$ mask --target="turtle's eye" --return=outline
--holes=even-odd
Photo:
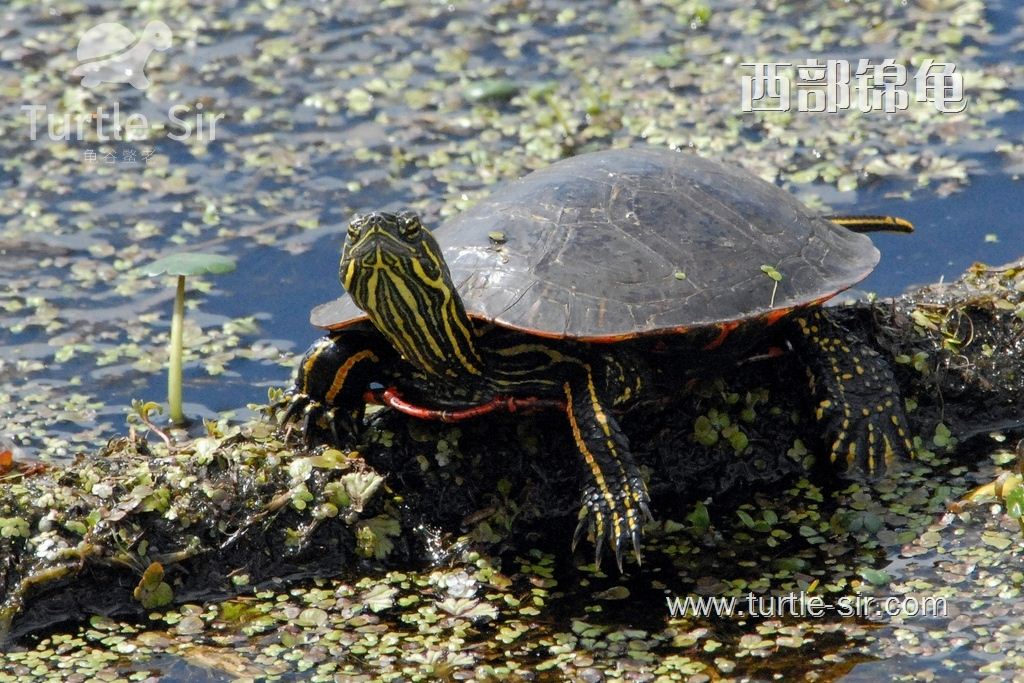
[[[347,232],[349,241],[352,242],[358,240],[360,234],[363,221],[361,217],[358,216],[353,218],[349,224]]]
[[[403,212],[397,215],[400,233],[403,238],[409,241],[413,241],[423,228],[419,218],[416,214],[409,212]]]

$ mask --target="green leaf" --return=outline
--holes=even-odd
[[[1024,522],[1024,486],[1017,486],[1005,497],[1006,508],[1009,515],[1015,518],[1020,522]]]
[[[133,591],[133,597],[147,609],[153,609],[169,605],[173,600],[173,592],[170,585],[164,581],[164,568],[160,562],[152,562],[145,571],[140,581]]]
[[[860,576],[873,585],[878,586],[887,585],[892,581],[892,577],[885,571],[868,568],[863,568],[858,572]]]
[[[465,598],[455,598],[449,597],[437,604],[438,608],[453,616],[471,619],[488,620],[496,618],[498,614],[496,609],[493,605],[486,603],[482,603],[478,600]]]
[[[935,446],[942,448],[947,448],[955,443],[955,439],[951,438],[951,432],[948,427],[943,423],[938,423],[936,426],[934,435],[932,440]]]
[[[857,176],[854,174],[846,174],[839,177],[837,181],[837,189],[842,192],[851,191],[857,189]]]
[[[694,510],[687,515],[686,519],[694,528],[698,533],[703,533],[709,529],[711,524],[710,515],[708,510],[704,503],[698,501],[695,505]]]
[[[719,440],[719,433],[709,418],[705,415],[701,415],[696,419],[694,427],[694,435],[698,442],[705,446],[711,447]]]
[[[730,434],[726,437],[736,453],[739,454],[746,450],[749,444],[749,440],[745,433],[736,428],[733,433]]]
[[[310,607],[301,611],[296,620],[297,624],[308,627],[319,627],[324,625],[327,621],[329,617],[328,612],[320,608]]]
[[[349,499],[351,507],[357,512],[362,511],[363,507],[373,496],[383,483],[383,478],[375,472],[367,471],[365,472],[355,472],[344,475],[340,480]]]
[[[206,274],[222,274],[231,272],[236,269],[235,259],[217,254],[182,252],[161,258],[139,269],[142,274],[152,277],[164,275],[188,276]]]
[[[749,514],[742,510],[738,510],[735,512],[745,526],[752,529],[756,528],[757,524]]]
[[[783,557],[777,559],[772,562],[772,567],[777,570],[793,573],[805,571],[809,562],[798,557]]]
[[[617,585],[605,590],[593,594],[593,597],[603,600],[623,600],[631,596],[629,588],[621,585]]]
[[[1013,541],[1005,535],[997,531],[984,531],[981,535],[982,542],[998,550],[1004,550],[1014,543]]]
[[[819,176],[819,167],[816,165],[809,168],[801,170],[790,175],[790,181],[796,184],[806,184],[814,182]]]
[[[360,596],[360,602],[372,611],[376,613],[391,608],[394,604],[396,595],[398,595],[397,589],[380,584],[370,588]]]
[[[781,281],[783,278],[782,274],[776,269],[769,265],[765,264],[760,267],[760,270],[767,275],[773,280],[777,282]]]
[[[520,88],[516,83],[505,79],[487,79],[471,83],[465,90],[465,98],[472,102],[501,101],[506,101],[518,94]]]
[[[391,539],[401,534],[401,528],[397,519],[383,515],[359,522],[356,526],[356,539],[357,543],[356,552],[361,556],[367,558],[374,558],[380,560],[386,558],[393,548],[393,543]]]
[[[679,65],[681,58],[678,56],[667,52],[656,55],[651,58],[651,64],[657,68],[666,69],[673,68]]]

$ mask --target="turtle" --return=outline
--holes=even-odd
[[[744,349],[763,337],[784,338],[808,369],[810,404],[832,461],[839,470],[876,475],[912,457],[914,447],[891,369],[865,341],[854,338],[832,320],[822,303],[868,276],[881,256],[865,232],[879,229],[910,230],[910,223],[890,216],[824,217],[810,210],[788,192],[741,170],[691,153],[640,147],[598,151],[567,158],[508,183],[431,232],[414,211],[370,212],[351,219],[340,258],[339,277],[348,294],[312,309],[311,322],[329,332],[310,346],[283,401],[281,421],[301,429],[308,439],[345,440],[361,429],[368,389],[386,386],[410,414],[451,420],[480,415],[493,408],[539,405],[564,409],[570,434],[583,466],[582,502],[572,547],[585,535],[592,539],[597,564],[607,543],[620,567],[630,547],[639,563],[642,525],[653,518],[647,486],[616,416],[640,399],[648,387],[652,369],[639,348],[668,341],[698,359],[741,339]]]
[[[92,27],[82,35],[77,48],[78,66],[72,71],[72,75],[82,76],[82,86],[91,88],[103,82],[128,83],[137,89],[145,89],[149,84],[144,68],[153,50],[165,50],[170,47],[172,39],[170,28],[163,21],[155,20],[147,23],[138,39],[127,27],[115,22],[105,22]]]

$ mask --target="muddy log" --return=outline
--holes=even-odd
[[[144,427],[112,441],[98,453],[79,455],[69,467],[49,468],[0,464],[0,642],[9,643],[33,631],[97,614],[133,617],[172,603],[205,601],[307,578],[371,573],[387,567],[419,567],[440,562],[470,548],[499,555],[526,547],[549,546],[567,551],[578,509],[578,463],[561,415],[541,412],[530,415],[497,414],[455,425],[417,421],[389,409],[373,413],[355,449],[305,448],[294,435],[283,434],[270,422],[207,425],[208,435],[168,446]],[[947,449],[958,463],[968,463],[991,446],[989,434],[1024,431],[1024,260],[999,268],[976,266],[955,283],[923,287],[889,302],[857,303],[831,309],[834,317],[891,361],[922,459]],[[711,497],[726,506],[731,496],[806,475],[810,465],[820,478],[835,476],[812,461],[820,446],[808,410],[803,371],[792,358],[750,358],[694,376],[656,401],[632,409],[620,419],[648,476],[657,517],[685,511],[694,499]]]

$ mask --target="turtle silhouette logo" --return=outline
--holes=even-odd
[[[128,83],[137,89],[145,89],[150,83],[143,70],[153,50],[166,50],[172,44],[172,34],[168,26],[162,21],[156,20],[148,23],[138,37],[122,24],[111,22],[101,23],[91,28],[82,35],[77,48],[78,66],[70,74],[82,77],[81,84],[85,87],[92,88],[101,83]]]

